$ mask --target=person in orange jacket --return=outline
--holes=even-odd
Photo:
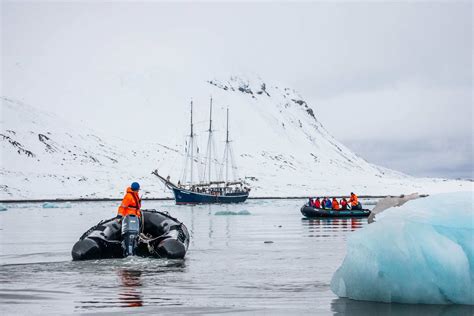
[[[141,214],[140,207],[141,209],[141,201],[138,195],[138,191],[140,190],[140,186],[137,182],[133,182],[130,187],[127,188],[126,193],[123,199],[121,204],[118,209],[117,217],[122,218],[128,215],[134,215],[140,218]]]
[[[351,209],[356,209],[360,208],[358,206],[359,204],[357,195],[352,192],[351,191],[351,195],[349,201],[350,206],[351,204]]]
[[[339,210],[340,208],[339,204],[336,198],[333,198],[332,203],[332,209],[335,210]]]

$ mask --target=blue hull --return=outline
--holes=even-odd
[[[248,197],[249,193],[234,193],[226,195],[212,195],[201,193],[193,192],[188,190],[176,188],[172,188],[175,198],[176,204],[218,204],[239,203],[244,202]]]

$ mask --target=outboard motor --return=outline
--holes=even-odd
[[[128,215],[123,218],[122,225],[122,246],[124,258],[131,255],[135,255],[135,249],[137,246],[138,237],[140,230],[140,221],[138,217],[134,215]]]

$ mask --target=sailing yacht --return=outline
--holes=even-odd
[[[215,158],[215,148],[213,138],[214,131],[212,125],[212,97],[210,103],[210,115],[208,133],[208,140],[206,154],[202,162],[199,158],[199,150],[196,144],[196,136],[194,132],[193,117],[193,103],[191,100],[191,109],[190,132],[189,139],[186,144],[184,169],[182,179],[176,184],[170,181],[169,176],[165,178],[156,171],[151,172],[156,176],[173,192],[175,198],[176,204],[201,204],[224,203],[240,203],[245,201],[249,197],[250,188],[246,186],[244,182],[240,180],[236,180],[236,167],[230,140],[229,137],[229,108],[227,111],[226,138],[223,161],[220,163]],[[229,179],[229,166],[233,175],[233,179]],[[212,171],[217,175],[214,179],[212,176]],[[199,164],[205,165],[204,166],[200,171]]]

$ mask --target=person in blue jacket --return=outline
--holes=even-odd
[[[332,201],[328,198],[327,197],[325,204],[326,202],[325,208],[330,210],[331,208],[332,210]]]

